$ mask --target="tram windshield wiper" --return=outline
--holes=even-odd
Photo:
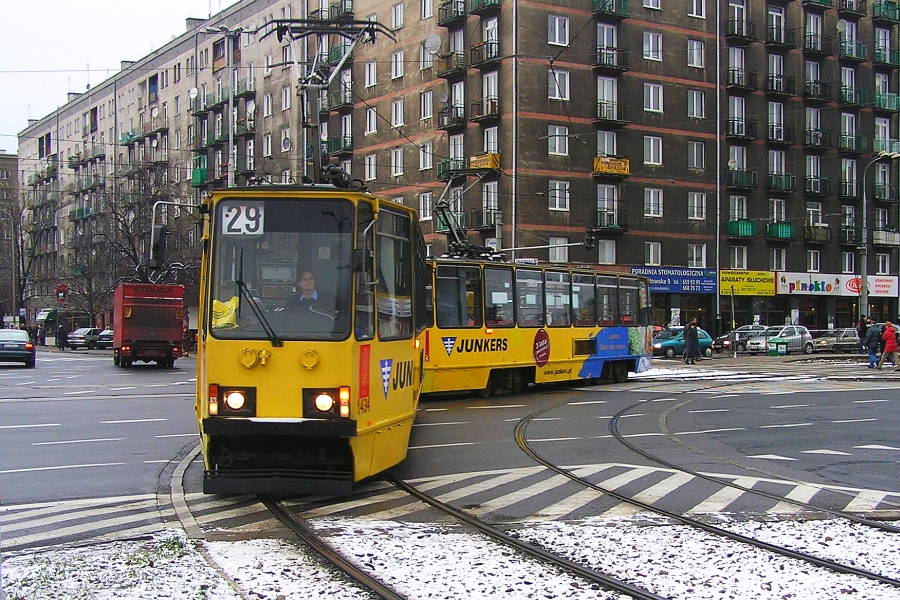
[[[283,342],[277,335],[274,329],[265,317],[264,312],[257,301],[252,295],[248,287],[243,279],[243,247],[240,252],[239,267],[239,275],[235,283],[237,284],[239,292],[248,302],[252,312],[259,321],[273,347],[283,347]]]

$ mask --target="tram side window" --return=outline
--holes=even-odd
[[[518,327],[540,327],[544,325],[544,300],[542,272],[538,270],[516,269],[517,320]]]
[[[596,321],[595,316],[595,300],[594,275],[580,274],[576,273],[572,275],[572,304],[573,324],[578,327],[593,327]]]
[[[412,300],[413,292],[413,255],[410,241],[411,223],[407,215],[394,212],[387,209],[382,209],[377,222],[376,252],[378,283],[376,304],[378,335],[381,340],[402,339],[411,339],[413,332]]]
[[[603,326],[610,326],[618,324],[617,287],[618,283],[615,277],[603,276],[597,276],[597,295],[598,325]]]
[[[650,283],[648,279],[639,280],[640,300],[640,310],[639,325],[649,325],[653,323],[653,307],[650,292]]]
[[[355,330],[357,339],[366,340],[374,338],[374,287],[370,283],[373,264],[360,265],[360,269],[356,274]],[[368,256],[374,248],[373,231],[371,227],[373,216],[373,208],[369,202],[360,202],[357,211],[357,247],[365,252],[368,260]]]
[[[435,293],[436,297],[437,325],[441,328],[463,328],[468,327],[479,328],[483,325],[482,312],[481,277],[480,269],[476,267],[439,266],[437,272]]]
[[[485,321],[486,325],[492,327],[513,327],[515,323],[514,319],[513,298],[513,272],[511,268],[499,267],[485,267],[484,272],[485,306],[486,306]]]
[[[638,319],[640,312],[640,302],[638,280],[634,278],[621,277],[619,280],[619,304],[620,324],[627,326],[634,326],[639,324]]]
[[[571,323],[570,310],[572,302],[569,283],[569,273],[548,271],[545,280],[545,294],[547,325],[553,327],[569,327]]]

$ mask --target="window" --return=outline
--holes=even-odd
[[[643,0],[643,7],[651,9],[661,10],[661,0]]]
[[[655,136],[644,136],[644,164],[653,165],[662,165],[662,138]]]
[[[419,146],[419,166],[420,170],[432,169],[433,164],[433,142],[425,142]]]
[[[291,103],[291,92],[290,87],[286,86],[282,88],[281,101],[282,112],[290,109]]]
[[[375,108],[371,107],[366,109],[366,119],[365,134],[368,135],[373,134],[377,132],[377,112]]]
[[[688,251],[687,266],[691,268],[706,268],[706,244],[688,244]]]
[[[692,118],[696,118],[700,119],[705,118],[705,92],[698,90],[688,90],[688,102],[687,115]]]
[[[689,39],[687,42],[687,67],[704,68],[705,66],[705,46],[703,41]]]
[[[568,155],[568,127],[550,125],[548,128],[548,154],[553,155]]]
[[[657,266],[661,265],[661,243],[659,242],[649,241],[645,243],[645,265],[652,266]]]
[[[391,150],[391,170],[392,176],[399,176],[403,175],[403,162],[404,154],[402,148],[395,148]]]
[[[376,170],[376,154],[369,154],[365,156],[364,160],[365,180],[370,181],[375,180],[377,175]]]
[[[433,16],[433,0],[421,0],[421,18],[424,19],[429,18]]]
[[[270,133],[265,133],[263,139],[263,156],[268,157],[272,157],[272,141]]]
[[[402,98],[400,99],[392,100],[391,109],[391,122],[393,127],[398,127],[404,125],[404,102]]]
[[[285,69],[291,68],[290,67],[293,62],[293,53],[291,45],[287,45],[282,48],[282,68]]]
[[[655,32],[649,32],[645,31],[643,34],[643,58],[647,60],[662,61],[662,34]]]
[[[649,217],[663,217],[663,190],[658,188],[644,188],[644,216]]]
[[[403,27],[404,21],[404,6],[402,2],[392,6],[391,11],[391,23],[392,29],[398,29]]]
[[[688,141],[688,168],[699,170],[705,170],[705,143],[701,141]]]
[[[562,181],[552,180],[549,182],[548,205],[549,210],[560,211],[569,211],[569,181]]]
[[[890,275],[890,254],[882,253],[876,253],[876,274],[881,275]]]
[[[611,265],[616,264],[616,249],[615,240],[597,240],[596,243],[599,251],[598,256],[598,263],[600,264]]]
[[[705,0],[688,0],[688,16],[699,18],[706,18],[705,7]]]
[[[548,72],[548,83],[549,89],[548,98],[556,100],[569,100],[569,75],[568,71],[552,68]]]
[[[419,195],[419,206],[418,211],[420,220],[431,220],[432,218],[433,192],[424,192]]]
[[[420,120],[428,119],[433,117],[433,90],[428,90],[420,93]]]
[[[365,87],[372,87],[376,85],[376,61],[370,61],[365,64]]]
[[[706,216],[706,194],[699,192],[688,192],[688,219],[693,220],[705,220]]]
[[[842,252],[842,273],[846,274],[850,274],[855,273],[855,254],[852,252]]]
[[[427,50],[424,42],[420,46],[420,54],[421,58],[420,63],[420,70],[428,69],[433,67],[434,60],[434,56],[431,52]]]
[[[267,117],[272,115],[272,97],[270,93],[268,93],[264,96],[263,109],[263,116]]]
[[[391,56],[391,75],[392,79],[397,79],[403,77],[404,73],[404,63],[403,50],[394,52]]]
[[[769,270],[776,271],[784,271],[786,263],[786,250],[783,248],[770,248],[770,259]]]
[[[568,18],[554,15],[548,15],[548,44],[555,45],[567,46],[569,42],[568,35]]]
[[[488,127],[483,129],[483,145],[482,149],[484,153],[499,153],[499,129],[495,125],[494,127]]]
[[[747,246],[732,246],[730,249],[729,268],[732,269],[747,270]]]
[[[549,236],[549,253],[548,260],[552,263],[564,263],[568,261],[568,247],[565,245],[569,243],[568,238],[564,237]]]
[[[807,272],[820,272],[820,250],[807,250]]]
[[[644,83],[644,110],[652,112],[663,112],[663,85],[656,83]]]

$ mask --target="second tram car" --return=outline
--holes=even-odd
[[[473,391],[485,397],[500,391],[521,392],[528,384],[577,380],[627,381],[629,372],[641,372],[651,368],[652,313],[648,278],[589,270],[448,258],[428,260],[430,288],[429,324],[425,340],[425,376],[422,393]]]
[[[420,340],[425,323],[424,301],[417,289],[424,289],[425,247],[414,210],[362,192],[321,184],[298,186],[267,186],[225,189],[212,192],[201,206],[204,218],[196,411],[204,460],[203,492],[210,493],[348,493],[355,483],[392,467],[404,459],[420,393],[423,355]]]

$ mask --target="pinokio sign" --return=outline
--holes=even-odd
[[[777,272],[776,277],[776,294],[781,295],[859,296],[861,282],[859,276],[851,274],[828,274],[800,272]],[[872,275],[867,277],[870,296],[887,296],[896,297],[898,293],[898,276]]]

